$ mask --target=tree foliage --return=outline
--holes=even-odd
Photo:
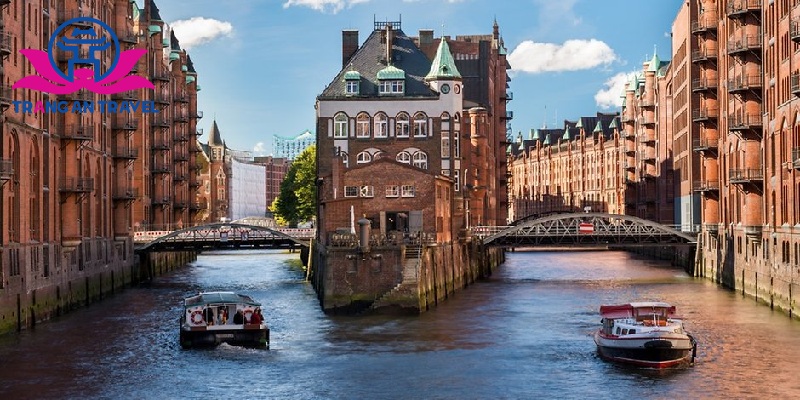
[[[281,185],[279,194],[272,204],[270,209],[274,214],[277,222],[282,225],[295,226],[299,222],[311,220],[316,212],[316,148],[312,145],[304,150],[292,163]]]

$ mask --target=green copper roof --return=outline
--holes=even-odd
[[[361,78],[360,73],[356,71],[350,70],[352,71],[347,71],[344,75],[344,79],[347,80],[360,80]]]
[[[531,140],[535,140],[537,141],[541,140],[540,133],[538,129],[531,129],[531,134],[530,136]]]
[[[193,82],[197,79],[193,76],[186,76],[186,81],[187,85],[189,83],[191,83]]]
[[[170,61],[174,61],[180,59],[180,55],[178,52],[174,52],[174,51],[170,53],[169,58]]]
[[[432,62],[430,72],[425,76],[425,80],[428,81],[440,79],[455,79],[460,80],[461,76],[456,66],[448,45],[446,40],[443,37],[440,41],[436,54]]]
[[[649,65],[647,71],[650,72],[657,72],[660,67],[660,61],[657,55],[657,54],[654,53],[652,58],[649,63]]]
[[[182,65],[181,67],[181,71],[183,72],[187,72],[188,71],[188,67],[186,65]]]
[[[150,33],[150,37],[151,36],[162,31],[161,27],[157,25],[150,25],[148,28],[148,32]]]
[[[543,143],[545,145],[550,145],[551,143],[551,138],[550,140],[551,135],[546,135],[544,140]]]
[[[405,79],[405,72],[402,70],[391,65],[390,65],[385,68],[377,72],[377,79],[382,80],[398,80]]]
[[[634,75],[633,73],[629,82],[628,86],[626,90],[629,91],[635,91],[638,87],[638,78],[635,73]]]
[[[593,133],[596,133],[603,132],[602,123],[602,122],[598,120],[596,125],[593,131]]]
[[[567,140],[567,141],[571,139],[570,131],[569,128],[567,128],[564,133],[562,137],[562,140]]]
[[[618,126],[617,122],[618,118],[614,118],[610,124],[609,127],[611,129],[617,129],[618,127]]]

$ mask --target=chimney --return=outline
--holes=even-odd
[[[433,58],[435,53],[432,54],[431,49],[435,50],[433,47],[433,29],[420,29],[419,32],[419,47],[429,58]]]
[[[359,49],[358,30],[342,30],[342,65],[344,69],[347,66],[350,59],[355,53]]]

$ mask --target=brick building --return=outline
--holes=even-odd
[[[266,179],[266,203],[268,207],[271,206],[275,199],[279,196],[280,190],[280,186],[286,175],[291,164],[291,160],[280,157],[265,156],[265,157],[254,157],[254,163],[263,165],[265,169]]]
[[[161,226],[181,221],[188,224],[192,217],[187,205],[194,180],[188,157],[195,129],[197,81],[191,61],[160,17],[156,5],[150,0],[144,2],[144,10],[128,0],[97,2],[67,0],[63,1],[0,1],[0,54],[2,58],[0,98],[3,114],[0,130],[0,177],[2,184],[0,205],[0,309],[17,302],[20,293],[23,306],[35,303],[37,297],[60,307],[74,301],[77,291],[85,289],[88,300],[90,286],[109,287],[119,286],[133,263],[132,235],[134,229],[146,226]],[[84,43],[80,49],[81,60],[109,66],[119,50],[144,49],[148,50],[131,69],[131,73],[148,78],[157,88],[105,95],[84,90],[58,95],[27,89],[11,89],[12,85],[24,77],[38,73],[19,51],[23,49],[48,50],[48,38],[83,35],[112,37],[106,28],[89,20],[72,20],[79,17],[94,18],[106,24],[119,40],[112,51],[90,52]],[[23,112],[10,106],[16,102],[65,102],[69,104],[108,101],[118,107],[125,101],[152,101],[158,113],[143,113],[141,107],[132,112]],[[68,71],[71,51],[56,51],[50,54],[62,71]],[[18,317],[4,314],[2,320],[16,321]]]
[[[504,154],[505,128],[505,100],[499,101],[501,93],[494,89],[485,91],[485,103],[471,103],[466,99],[464,78],[449,45],[459,46],[456,41],[439,40],[430,59],[422,49],[433,45],[432,31],[423,31],[418,39],[407,36],[402,30],[399,22],[376,22],[374,30],[360,47],[357,31],[343,30],[342,58],[343,68],[317,99],[317,161],[320,203],[318,224],[321,240],[332,231],[353,229],[355,221],[363,216],[371,220],[373,228],[384,233],[393,231],[424,232],[442,242],[451,241],[465,226],[505,224],[504,195],[498,192],[498,176],[505,178],[505,163],[497,160],[497,154]],[[490,64],[500,68],[480,72],[497,74],[490,79],[484,76],[483,84],[500,84],[504,96],[507,80],[505,54],[496,25],[492,40],[474,46],[488,52],[482,56],[494,58]],[[502,126],[502,138],[498,137],[498,126]],[[467,51],[478,51],[465,44]]]

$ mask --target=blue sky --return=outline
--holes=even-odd
[[[273,135],[296,136],[306,130],[315,131],[315,99],[341,68],[341,30],[358,29],[362,44],[372,30],[373,19],[395,21],[402,18],[402,28],[408,35],[417,36],[419,29],[434,29],[434,35],[491,34],[493,19],[497,19],[512,67],[510,89],[515,95],[508,108],[514,112],[513,131],[526,133],[533,127],[561,126],[563,120],[593,115],[598,111],[616,111],[624,75],[639,70],[655,49],[662,60],[670,59],[671,50],[670,29],[683,0],[268,0],[156,0],[163,19],[175,28],[176,34],[193,59],[201,89],[197,107],[205,113],[198,126],[208,132],[215,118],[229,147],[267,155],[272,153]]]

